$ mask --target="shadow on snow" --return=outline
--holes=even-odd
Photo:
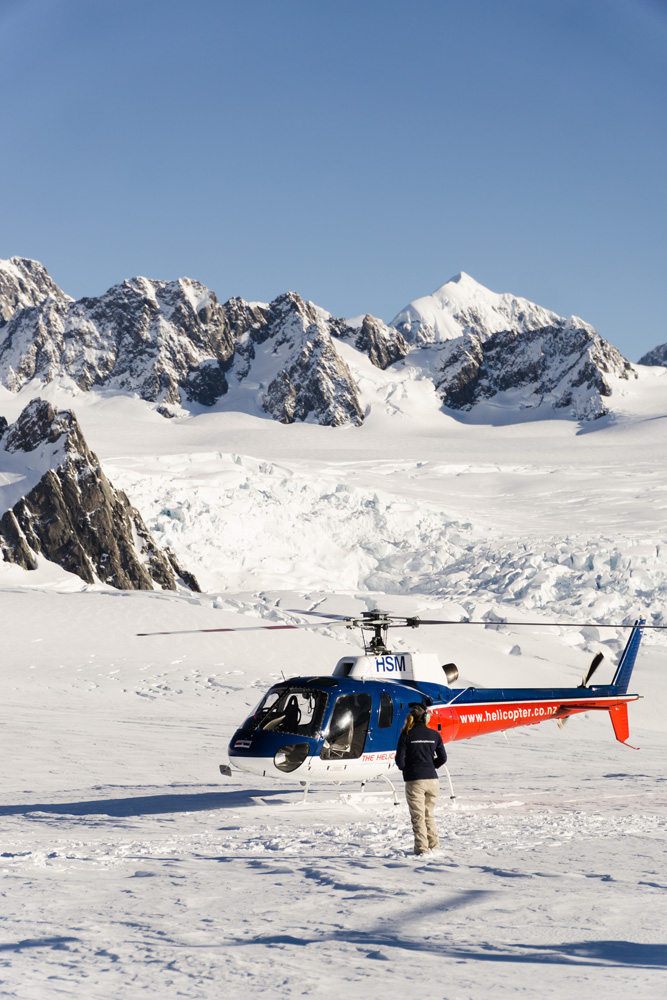
[[[57,937],[49,937],[41,939],[24,939],[14,943],[4,943],[0,944],[0,952],[5,951],[19,951],[26,948],[46,947],[58,950],[68,950],[68,944],[71,942],[79,942],[79,938],[68,936],[59,936]]]
[[[528,945],[500,946],[489,943],[478,948],[454,946],[445,941],[402,939],[394,935],[372,934],[362,930],[328,935],[296,937],[288,934],[264,936],[226,942],[237,945],[286,946],[320,945],[329,940],[339,943],[343,940],[360,948],[370,949],[368,957],[389,959],[382,950],[397,949],[454,960],[551,965],[571,965],[591,967],[617,968],[621,967],[651,969],[667,968],[667,945],[614,940],[574,942],[557,945]]]
[[[29,815],[35,813],[78,816],[95,815],[118,817],[127,817],[224,809],[235,809],[253,805],[252,797],[260,797],[265,801],[274,798],[278,800],[285,798],[286,790],[245,790],[238,790],[190,793],[176,793],[53,803],[28,803],[0,806],[0,816],[15,815]]]

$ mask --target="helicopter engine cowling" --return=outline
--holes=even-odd
[[[434,683],[440,685],[444,683],[451,684],[458,676],[458,671],[454,663],[441,666],[437,654],[425,653],[403,653],[386,651],[381,653],[345,657],[338,661],[333,673],[333,677],[348,677],[352,679],[410,681]]]

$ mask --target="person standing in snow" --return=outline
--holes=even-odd
[[[439,848],[439,839],[434,817],[434,809],[439,793],[439,780],[436,770],[446,762],[446,753],[440,734],[426,726],[430,715],[425,704],[414,705],[408,714],[399,738],[396,756],[396,764],[403,774],[406,796],[411,818],[414,835],[414,855],[422,855]]]

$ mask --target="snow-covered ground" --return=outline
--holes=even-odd
[[[145,997],[416,997],[467,1000],[484,996],[662,998],[667,966],[665,639],[649,633],[640,650],[633,687],[646,697],[630,708],[632,750],[616,742],[607,717],[576,717],[561,731],[552,723],[450,746],[449,763],[458,799],[451,803],[444,787],[438,813],[444,855],[414,862],[406,803],[395,806],[379,784],[369,794],[323,787],[308,794],[261,779],[224,779],[218,773],[231,731],[279,674],[329,673],[338,657],[358,648],[356,635],[343,629],[140,638],[135,633],[299,620],[290,607],[348,613],[374,607],[428,617],[479,616],[490,609],[513,620],[628,621],[640,613],[664,622],[667,480],[664,470],[667,376],[652,368],[620,398],[615,414],[584,429],[565,421],[486,425],[433,413],[427,385],[408,375],[381,398],[369,367],[361,373],[370,413],[362,428],[285,427],[251,414],[211,412],[165,420],[139,400],[77,394],[50,387],[41,393],[73,409],[112,482],[128,492],[160,544],[168,543],[205,588],[205,594],[126,593],[90,586],[46,564],[33,574],[0,564],[3,669],[0,995],[28,1000],[77,995],[92,1000]],[[464,682],[480,685],[576,684],[595,651],[604,650],[607,680],[622,643],[623,632],[573,627],[550,630],[453,626],[396,633],[398,648],[434,651],[458,663]],[[12,421],[37,389],[0,397],[0,412]]]

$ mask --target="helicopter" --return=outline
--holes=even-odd
[[[393,615],[377,609],[356,616],[329,615],[311,611],[294,611],[327,620],[315,623],[187,630],[209,632],[280,630],[337,625],[361,629],[365,654],[340,658],[330,676],[308,675],[284,679],[274,684],[234,733],[228,747],[229,764],[218,765],[222,774],[230,776],[234,770],[300,783],[307,793],[310,782],[362,782],[381,777],[393,787],[388,774],[396,772],[395,759],[398,736],[408,713],[418,703],[428,708],[430,728],[439,731],[444,744],[555,719],[561,727],[571,715],[592,711],[608,711],[617,741],[629,746],[628,704],[642,696],[627,692],[644,628],[662,628],[637,619],[633,625],[610,625],[597,627],[632,628],[610,685],[589,685],[604,656],[597,653],[577,688],[452,688],[459,675],[455,663],[440,664],[436,653],[394,652],[386,645],[389,628],[415,628],[432,625],[474,625],[557,626],[571,623],[462,621],[424,619]],[[454,793],[447,770],[452,799]]]

